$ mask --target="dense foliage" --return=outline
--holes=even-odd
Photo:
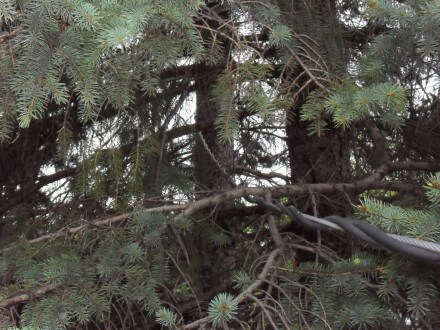
[[[302,212],[322,217],[334,214],[362,219],[389,233],[404,235],[430,241],[440,241],[440,91],[440,0],[297,1],[195,0],[0,0],[0,329],[148,329],[173,328],[316,329],[440,329],[439,267],[374,248],[343,233],[309,231],[284,216],[275,216],[243,199],[248,193],[298,208]]]

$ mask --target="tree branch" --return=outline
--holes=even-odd
[[[264,281],[268,274],[270,269],[272,266],[277,256],[281,251],[281,249],[277,248],[270,253],[261,272],[260,273],[256,281],[251,284],[247,289],[242,292],[235,298],[233,302],[237,304],[237,305],[246,300],[254,292],[259,288]],[[183,326],[179,328],[183,330],[186,329],[192,329],[200,327],[207,324],[210,320],[210,317],[205,317],[203,318]]]
[[[409,186],[396,182],[380,181],[384,176],[391,172],[403,170],[412,170],[433,171],[440,170],[440,163],[428,162],[402,162],[396,163],[385,164],[376,169],[372,174],[363,179],[353,183],[321,183],[279,186],[271,187],[251,187],[239,188],[223,192],[223,193],[184,204],[176,205],[167,205],[143,210],[149,212],[163,212],[182,211],[175,219],[188,217],[200,210],[228,201],[246,196],[263,196],[269,191],[275,198],[283,196],[297,196],[307,194],[311,188],[314,192],[327,193],[338,192],[346,190],[360,193],[369,189],[385,189],[400,190],[407,189]],[[93,221],[80,226],[61,229],[53,233],[47,234],[30,240],[26,243],[33,244],[48,241],[67,234],[75,234],[93,226],[104,227],[108,227],[128,219],[133,213],[125,213],[120,215]],[[0,249],[0,255],[9,249],[10,248]]]
[[[311,188],[315,192],[326,193],[349,190],[359,193],[369,189],[391,189],[395,190],[404,189],[408,189],[408,186],[398,182],[388,182],[380,181],[385,175],[393,171],[406,170],[418,170],[431,171],[440,170],[440,164],[431,162],[403,162],[399,163],[384,164],[369,176],[354,183],[326,183],[295,185],[291,185],[272,187],[252,187],[240,188],[224,192],[220,194],[202,199],[197,201],[179,205],[167,205],[143,210],[154,213],[165,212],[182,211],[175,219],[187,217],[202,209],[222,203],[226,201],[251,195],[258,196],[264,196],[269,192],[274,198],[288,195],[293,196],[307,194]],[[92,227],[110,227],[127,219],[134,213],[126,213],[120,215],[97,220],[75,227],[61,229],[53,233],[47,234],[27,241],[27,244],[34,244],[52,240],[59,237],[63,237],[67,234],[75,234]],[[0,302],[0,307],[7,307],[27,301],[32,296],[40,296],[55,290],[56,286],[50,285],[39,289],[33,295],[25,294],[15,296],[4,300]],[[260,280],[256,282],[247,290],[237,297],[237,301],[241,301],[250,292],[260,285],[262,280],[262,275],[259,276]],[[269,257],[273,259],[280,250],[276,249]],[[0,250],[0,255],[11,249],[11,246]],[[261,274],[263,274],[268,271],[267,266],[271,261],[269,258],[266,266]],[[189,329],[194,326],[188,325],[192,327],[183,329]],[[196,322],[205,322],[200,320]]]
[[[283,180],[287,183],[291,182],[290,181],[289,177],[285,175],[278,173],[274,172],[264,173],[257,170],[252,169],[245,166],[239,165],[234,165],[234,169],[238,172],[246,172],[254,175],[261,178],[268,179],[279,178]]]
[[[51,284],[51,285],[44,286],[38,289],[32,293],[31,294],[27,293],[22,294],[11,297],[4,300],[0,302],[0,308],[6,308],[23,303],[24,303],[30,300],[31,298],[36,297],[40,297],[54,291],[59,285],[55,284]]]
[[[376,169],[370,176],[353,183],[326,183],[291,185],[268,187],[249,187],[233,189],[213,196],[201,199],[197,201],[178,205],[169,205],[147,209],[143,211],[156,213],[163,212],[182,211],[175,219],[179,219],[188,217],[200,210],[210,207],[235,199],[241,198],[245,196],[264,196],[266,192],[270,192],[274,198],[285,196],[296,196],[308,194],[310,189],[315,192],[324,193],[340,192],[345,190],[360,193],[370,189],[392,189],[400,190],[408,188],[407,186],[397,182],[385,182],[380,180],[386,175],[393,171],[406,170],[418,170],[431,171],[440,170],[440,163],[422,162],[402,162],[398,163],[385,164]],[[34,244],[54,239],[69,234],[75,234],[93,226],[102,227],[110,227],[129,218],[133,213],[125,213],[120,215],[97,220],[75,227],[61,229],[53,233],[48,234],[29,240],[27,244]],[[11,248],[0,249],[0,255],[9,249]]]

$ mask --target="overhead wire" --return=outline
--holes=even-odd
[[[292,205],[287,206],[280,203],[275,204],[260,197],[244,196],[245,200],[252,204],[256,204],[269,212],[279,214],[286,214],[290,219],[311,230],[329,231],[333,230],[344,231],[361,240],[373,247],[402,254],[409,257],[422,261],[436,264],[440,264],[440,243],[426,241],[406,236],[387,233],[382,231],[370,224],[356,219],[345,218],[340,216],[334,215],[323,218],[301,213]],[[199,136],[206,151],[222,173],[227,177],[233,187],[237,187],[236,183],[212,153],[200,131]]]
[[[440,263],[440,244],[421,240],[405,236],[386,233],[378,229],[370,224],[359,220],[346,218],[338,216],[330,216],[323,219],[298,212],[293,206],[276,205],[259,197],[246,197],[247,200],[256,204],[268,211],[286,215],[291,219],[311,230],[342,230],[374,247],[402,254],[415,259],[432,263]]]

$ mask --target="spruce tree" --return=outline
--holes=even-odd
[[[354,224],[357,218],[391,235],[440,243],[440,76],[440,2],[436,0],[402,1],[389,0],[347,1],[143,0],[0,0],[0,329],[440,329],[439,266],[371,243],[341,231],[311,229],[283,208],[289,206],[311,216]],[[262,198],[273,206],[268,207],[256,198]]]

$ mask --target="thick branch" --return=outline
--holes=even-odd
[[[392,163],[388,166],[390,167],[390,172],[396,171],[409,170],[429,171],[432,172],[440,171],[440,161],[405,161],[407,162],[402,162]]]
[[[32,298],[40,297],[54,291],[58,286],[59,285],[53,284],[39,288],[31,294],[27,293],[8,298],[0,302],[0,308],[6,308],[23,303],[27,302],[28,301]]]
[[[248,187],[229,190],[217,195],[205,198],[197,201],[179,205],[168,205],[144,210],[147,212],[160,212],[183,211],[175,218],[183,218],[188,217],[200,210],[207,208],[235,199],[241,198],[245,196],[263,196],[269,191],[274,198],[282,196],[298,196],[308,194],[310,190],[321,193],[330,193],[344,191],[350,191],[360,193],[370,189],[394,189],[399,190],[407,188],[407,186],[403,186],[396,182],[386,182],[380,181],[383,177],[391,172],[401,170],[420,170],[431,171],[440,170],[440,163],[418,162],[401,162],[403,163],[385,164],[380,167],[371,175],[363,179],[353,183],[323,183],[313,184],[291,185],[268,187]],[[41,242],[48,241],[67,234],[75,234],[93,226],[102,227],[108,227],[125,220],[130,217],[132,213],[126,213],[116,216],[96,220],[80,226],[63,229],[28,241],[27,244],[35,244]],[[1,255],[9,248],[0,250]]]
[[[204,121],[201,121],[195,124],[191,124],[173,128],[168,131],[164,133],[165,137],[165,142],[169,142],[174,139],[190,134],[199,132],[209,127],[209,123]]]
[[[275,197],[286,195],[294,196],[308,193],[311,189],[316,192],[326,193],[344,190],[351,190],[359,193],[369,189],[404,189],[409,188],[397,182],[387,182],[379,181],[389,172],[401,170],[421,170],[432,171],[440,169],[440,164],[425,162],[401,162],[403,163],[385,164],[380,167],[371,175],[355,183],[326,183],[302,185],[294,185],[275,187],[257,187],[239,188],[193,202],[180,205],[169,205],[143,210],[147,212],[162,212],[183,211],[176,217],[187,217],[199,210],[222,203],[226,201],[250,195],[259,196],[263,196],[268,193]],[[63,237],[67,234],[74,234],[91,227],[110,227],[129,218],[132,213],[126,213],[120,215],[98,220],[76,227],[67,228],[29,240],[27,244],[34,244],[55,239],[59,237]],[[24,294],[9,298],[0,302],[0,307],[6,307],[25,302],[30,299],[31,295]],[[264,278],[260,275],[259,280],[250,287],[235,299],[241,301],[253,290],[259,286]],[[37,290],[32,296],[41,296],[54,290],[56,286],[47,286]],[[269,257],[274,258],[279,251],[277,248]],[[0,250],[0,255],[10,249],[11,248]],[[193,328],[192,324],[183,329]],[[269,270],[265,268],[262,273]],[[198,320],[202,323],[206,321]]]

